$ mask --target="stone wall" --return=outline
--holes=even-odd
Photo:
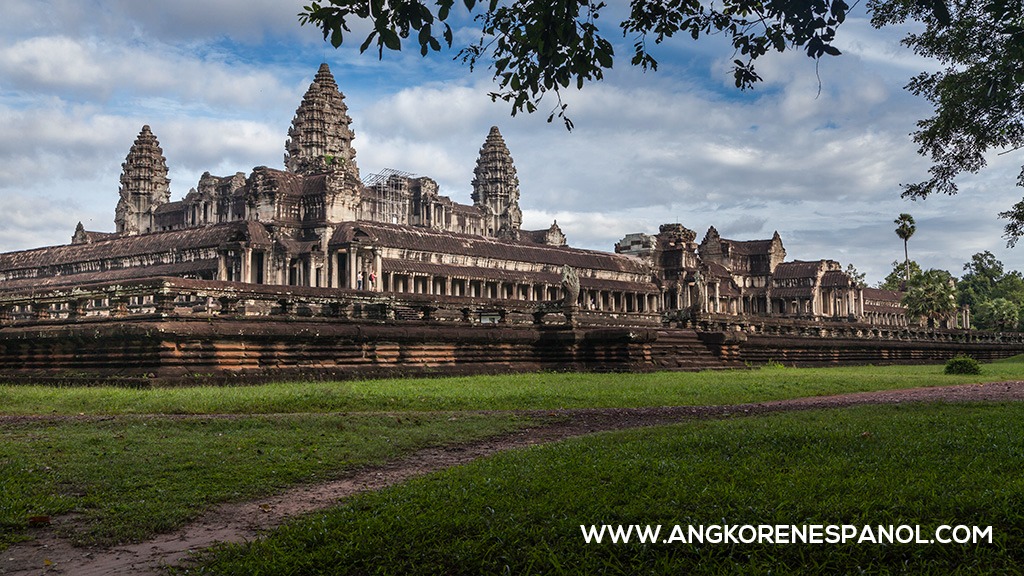
[[[852,322],[824,322],[783,318],[742,320],[721,316],[706,316],[694,323],[703,341],[722,362],[729,365],[761,365],[771,362],[794,366],[815,366],[861,364],[903,364],[943,362],[959,354],[966,354],[982,361],[989,361],[1024,353],[1024,334],[898,326],[881,326]]]
[[[648,330],[604,329],[580,330],[571,328],[494,326],[454,327],[394,323],[328,322],[296,318],[271,322],[237,319],[212,321],[148,320],[85,322],[69,326],[21,327],[0,331],[0,367],[6,377],[18,381],[37,381],[57,383],[120,383],[133,385],[191,383],[236,383],[274,379],[343,379],[391,376],[493,373],[549,370],[618,371],[651,370],[650,345],[655,336]]]
[[[649,344],[657,339],[657,315],[607,314],[571,309],[547,308],[536,303],[415,295],[403,299],[345,290],[253,285],[165,278],[57,289],[26,294],[0,294],[0,372],[14,381],[77,382],[118,382],[129,384],[196,382],[221,383],[287,378],[347,378],[381,376],[513,372],[545,370],[637,371],[653,369]]]
[[[773,362],[796,365],[913,363],[942,361],[962,352],[987,361],[1024,352],[1024,335],[881,327],[847,322],[829,323],[783,319],[742,322],[731,316],[705,316],[684,326],[664,327],[658,315],[613,313],[551,307],[548,303],[479,300],[414,294],[402,299],[352,291],[226,283],[164,278],[0,295],[0,375],[13,382],[84,383],[106,382],[133,385],[213,384],[291,378],[305,379],[516,372],[547,370],[617,371],[692,370],[750,366]]]

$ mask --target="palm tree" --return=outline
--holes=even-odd
[[[945,319],[949,319],[956,311],[956,289],[955,282],[950,274],[946,271],[933,269],[924,272],[920,275],[915,277],[913,284],[909,284],[902,300],[909,317],[926,318],[928,327],[934,327],[939,324]]]
[[[915,221],[911,215],[906,213],[901,213],[894,222],[897,226],[895,233],[904,241],[906,274],[906,281],[909,285],[910,279],[910,268],[908,251],[907,247],[907,243],[909,239],[916,231]]]

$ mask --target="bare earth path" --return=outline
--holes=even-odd
[[[1010,382],[861,393],[725,406],[667,407],[623,409],[585,409],[527,412],[539,416],[558,416],[557,422],[470,444],[425,449],[383,466],[357,470],[340,479],[320,484],[301,486],[258,501],[221,505],[191,524],[173,533],[159,535],[149,541],[106,549],[73,548],[67,541],[55,536],[52,529],[44,530],[35,540],[14,546],[3,552],[0,558],[0,575],[64,574],[78,576],[159,575],[162,567],[180,562],[192,551],[203,549],[217,542],[238,542],[252,539],[296,515],[332,506],[341,499],[360,492],[380,489],[420,475],[458,465],[505,450],[550,442],[595,432],[665,424],[696,419],[872,404],[938,401],[955,402],[1024,401],[1024,381]]]

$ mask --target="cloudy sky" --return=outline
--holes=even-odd
[[[901,30],[874,31],[863,18],[848,20],[840,30],[842,55],[819,65],[798,53],[767,58],[758,65],[765,82],[752,92],[737,92],[728,71],[731,52],[717,40],[697,43],[681,38],[658,48],[659,71],[645,74],[628,66],[629,41],[610,29],[620,61],[604,82],[566,95],[575,131],[545,122],[547,113],[511,118],[506,104],[490,102],[491,79],[483,68],[471,73],[447,53],[423,59],[413,50],[399,54],[358,54],[354,46],[336,50],[323,42],[317,29],[299,26],[296,15],[307,1],[277,0],[5,0],[0,34],[0,252],[67,243],[78,220],[91,230],[112,231],[121,163],[143,124],[150,124],[167,157],[174,200],[184,196],[205,170],[222,176],[264,165],[281,168],[287,127],[320,62],[329,63],[349,106],[362,175],[392,168],[434,178],[452,199],[468,204],[474,159],[491,125],[499,126],[515,159],[521,183],[524,228],[543,228],[556,219],[574,246],[608,250],[627,232],[656,232],[660,223],[680,222],[702,236],[712,224],[726,237],[742,240],[768,238],[778,229],[791,259],[829,258],[854,265],[876,283],[904,253],[892,222],[901,211],[913,214],[919,229],[910,244],[911,256],[927,268],[945,268],[957,274],[973,253],[989,249],[1010,268],[1024,270],[1024,248],[1006,250],[997,213],[1021,199],[1014,186],[1020,155],[993,156],[989,170],[963,181],[960,195],[915,202],[899,199],[899,184],[923,179],[928,165],[907,136],[931,108],[901,88],[910,76],[931,66],[898,46]],[[614,2],[602,22],[615,23],[623,2]],[[456,40],[473,41],[471,28],[456,32]]]

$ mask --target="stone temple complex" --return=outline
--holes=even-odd
[[[634,364],[636,341],[649,342],[638,362],[664,367],[698,367],[675,357],[652,362],[652,355],[693,355],[727,361],[750,335],[784,335],[890,339],[910,325],[898,293],[858,286],[835,260],[788,261],[781,237],[744,241],[722,238],[713,226],[698,244],[696,233],[680,224],[662,224],[657,234],[627,234],[611,253],[571,248],[556,222],[541,230],[523,230],[519,183],[512,154],[496,126],[484,138],[472,177],[471,204],[461,204],[441,194],[436,181],[391,169],[363,177],[356,162],[355,134],[345,101],[327,64],[322,64],[296,111],[285,140],[283,169],[263,166],[223,177],[205,173],[181,200],[172,200],[166,158],[153,129],[144,125],[125,158],[114,215],[115,233],[87,231],[80,223],[67,245],[0,254],[0,366],[46,371],[45,359],[24,360],[62,346],[59,334],[97,321],[124,330],[145,321],[175,334],[152,345],[157,369],[170,363],[185,371],[195,361],[182,341],[202,341],[218,370],[225,368],[218,350],[230,348],[238,371],[302,365],[302,354],[267,352],[292,337],[298,322],[312,323],[321,331],[358,329],[360,336],[332,336],[365,352],[368,329],[381,330],[373,344],[406,338],[393,331],[398,326],[417,326],[416,340],[446,346],[468,339],[478,344],[477,362],[495,361],[509,368],[517,362],[498,354],[527,332],[510,332],[489,346],[472,327],[482,325],[522,326],[534,337],[573,333],[564,365],[614,364],[618,349]],[[217,319],[215,326],[238,328],[244,342],[225,345],[222,331],[196,328],[195,318]],[[460,363],[450,354],[435,358],[426,352],[414,365]],[[862,359],[876,362],[884,345]],[[53,331],[39,343],[39,325]],[[347,363],[335,360],[331,372],[343,371]],[[663,330],[672,328],[690,330],[685,337]],[[169,328],[168,321],[194,320]],[[638,337],[639,328],[655,331]]]

